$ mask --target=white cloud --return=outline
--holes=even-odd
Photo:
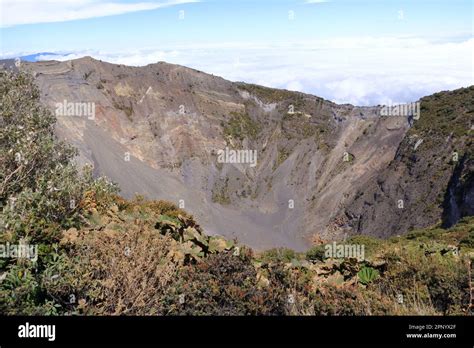
[[[305,88],[304,87],[299,81],[290,81],[285,87],[285,89],[293,91],[301,91]]]
[[[317,4],[330,2],[330,0],[306,0],[306,2],[304,3],[309,4]]]
[[[197,2],[200,0],[175,0],[126,3],[117,1],[95,0],[0,0],[0,4],[2,12],[1,21],[1,27],[8,27],[17,25],[54,22],[60,22],[83,19],[123,14],[133,12],[158,9],[164,7],[187,3]]]
[[[358,37],[275,44],[267,43],[261,44],[227,43],[222,45],[212,44],[203,45],[193,44],[142,50],[118,52],[86,51],[74,53],[67,55],[42,58],[62,60],[72,59],[87,55],[109,62],[136,66],[165,61],[190,67],[234,81],[243,81],[278,88],[296,90],[320,96],[338,103],[349,103],[357,105],[373,105],[394,102],[413,102],[423,96],[444,90],[449,90],[474,85],[473,64],[474,38],[451,42],[447,40],[435,42],[420,38],[382,38]]]

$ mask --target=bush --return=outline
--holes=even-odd
[[[54,134],[55,118],[40,102],[38,89],[34,84],[32,76],[23,72],[16,73],[2,70],[0,76],[0,202],[2,209],[0,216],[1,226],[0,243],[25,244],[35,245],[47,253],[40,253],[38,262],[10,259],[5,259],[0,261],[0,270],[5,279],[0,285],[0,307],[2,313],[53,314],[57,312],[57,304],[51,298],[47,298],[41,283],[42,274],[52,254],[52,245],[59,241],[62,229],[81,226],[85,219],[83,214],[87,214],[90,207],[85,203],[87,192],[93,192],[93,204],[99,209],[110,203],[111,195],[117,192],[117,187],[103,178],[93,179],[91,168],[87,168],[80,174],[72,162],[76,152],[72,147],[58,140]]]
[[[106,195],[117,191],[116,187],[103,179],[93,180],[92,171],[88,167],[81,176],[72,162],[76,152],[73,148],[58,140],[54,134],[55,117],[40,104],[39,92],[30,75],[22,72],[16,74],[6,71],[0,71],[0,85],[1,99],[0,122],[1,126],[0,137],[0,203],[2,207],[1,220],[6,230],[1,241],[16,242],[22,238],[27,238],[31,243],[54,242],[57,238],[60,229],[78,225],[80,221],[81,203],[85,192],[89,190]]]
[[[282,262],[286,263],[290,262],[294,259],[300,259],[301,257],[298,253],[291,249],[285,248],[275,248],[268,250],[261,253],[259,259],[264,262],[269,263],[273,263]]]
[[[170,250],[171,241],[169,237],[164,237],[150,229],[141,230],[139,225],[130,225],[126,232],[114,232],[103,233],[96,231],[82,237],[76,242],[68,254],[64,254],[64,262],[56,263],[50,263],[43,274],[42,284],[49,296],[58,300],[64,311],[71,313],[81,313],[95,315],[136,315],[167,314],[162,311],[160,304],[168,286],[176,276],[176,265],[167,256]],[[51,278],[51,274],[59,274],[59,278]],[[70,302],[72,294],[75,301]]]
[[[406,246],[396,251],[397,258],[391,256],[395,251],[389,253],[385,256],[387,267],[383,275],[377,282],[381,292],[393,299],[398,293],[404,296],[404,305],[421,314],[429,314],[440,313],[444,315],[460,315],[466,313],[462,310],[468,307],[469,301],[468,274],[466,265],[461,259],[449,253],[443,255],[439,252],[427,253],[427,249],[415,244]]]
[[[306,259],[310,261],[324,261],[325,259],[325,245],[319,245],[310,249],[306,254]]]
[[[345,242],[345,243],[350,244],[355,244],[364,245],[364,249],[365,255],[366,256],[370,257],[371,256],[378,251],[383,247],[384,241],[370,236],[364,235],[358,235],[348,238]]]
[[[180,271],[173,287],[167,295],[168,314],[190,315],[285,315],[287,297],[283,277],[277,272],[271,272],[268,285],[263,287],[258,286],[258,280],[256,271],[248,255],[235,256],[231,253],[221,253],[212,255],[199,264],[187,266]],[[184,295],[184,303],[180,304],[178,300],[180,295]]]

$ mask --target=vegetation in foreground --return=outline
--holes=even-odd
[[[11,315],[382,315],[466,315],[469,303],[468,255],[474,250],[474,217],[466,218],[449,230],[435,227],[411,232],[404,236],[383,240],[362,236],[351,237],[346,243],[365,245],[365,259],[343,258],[326,258],[323,245],[316,246],[306,253],[297,253],[291,250],[277,249],[257,253],[232,241],[206,236],[192,217],[172,204],[161,201],[149,201],[142,197],[127,201],[117,195],[117,187],[103,178],[92,178],[90,167],[80,172],[73,163],[74,150],[54,137],[54,118],[39,102],[39,94],[30,76],[2,71],[0,75],[1,103],[0,164],[1,244],[33,244],[38,246],[38,259],[0,258],[0,313]]]

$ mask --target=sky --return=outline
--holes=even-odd
[[[450,90],[474,84],[473,61],[474,42],[473,31],[473,0],[201,0],[0,0],[1,17],[0,30],[0,58],[10,58],[44,52],[56,55],[43,54],[38,58],[63,60],[77,58],[87,55],[110,62],[139,66],[162,61],[188,66],[235,81],[242,81],[314,94],[336,102],[363,105],[412,102],[423,96],[444,90]]]

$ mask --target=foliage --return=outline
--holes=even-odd
[[[290,262],[295,259],[299,259],[302,257],[298,253],[291,249],[285,248],[274,248],[265,251],[261,253],[257,258],[263,262],[270,263],[276,263],[281,262],[286,263]]]
[[[344,242],[347,244],[353,244],[364,245],[364,252],[366,256],[370,256],[374,254],[381,249],[384,243],[384,241],[377,238],[371,236],[361,235],[357,235],[349,238]]]
[[[415,121],[411,133],[425,134],[429,135],[424,139],[434,138],[435,132],[441,135],[446,136],[450,135],[459,138],[468,134],[470,129],[472,118],[472,113],[474,109],[474,102],[472,96],[474,92],[474,86],[469,86],[471,87],[458,89],[454,91],[444,92],[425,97],[421,99],[421,107],[419,120]],[[432,127],[435,123],[436,127]]]
[[[255,121],[247,114],[245,113],[231,112],[231,117],[227,124],[224,125],[224,136],[229,137],[242,141],[246,138],[252,139],[256,139],[261,129],[260,125]]]
[[[250,256],[243,254],[235,256],[231,253],[220,253],[209,256],[205,261],[194,266],[187,266],[179,272],[175,286],[167,293],[169,314],[189,315],[285,315],[285,289],[280,279],[276,276],[271,277],[267,286],[263,287],[257,286],[258,278]],[[180,294],[185,296],[182,305],[178,300]]]
[[[251,94],[256,95],[260,99],[265,102],[270,103],[278,102],[289,101],[297,108],[304,106],[304,96],[302,93],[279,89],[270,88],[258,85],[241,83],[239,84],[239,88]]]
[[[379,272],[373,268],[369,267],[363,267],[358,273],[359,280],[361,284],[367,285],[375,280],[379,276]]]
[[[40,104],[38,88],[34,85],[32,76],[24,72],[14,73],[2,70],[0,74],[0,202],[2,210],[0,214],[1,225],[0,243],[21,243],[37,246],[40,254],[36,262],[19,259],[1,259],[0,270],[4,279],[0,286],[2,312],[9,313],[16,311],[32,314],[53,314],[57,312],[57,307],[53,300],[47,297],[41,285],[41,277],[49,258],[53,255],[52,245],[60,239],[61,229],[80,226],[90,211],[101,210],[111,202],[111,195],[117,191],[117,187],[103,178],[93,179],[91,167],[79,173],[72,161],[76,151],[56,138],[54,134],[55,118],[49,111]]]
[[[0,240],[5,241],[16,242],[23,237],[34,243],[50,242],[57,239],[59,229],[79,225],[82,209],[81,203],[87,190],[101,196],[105,196],[117,191],[116,187],[103,178],[96,180],[92,177],[92,169],[87,167],[81,175],[71,161],[77,151],[56,138],[54,134],[55,117],[39,103],[39,93],[30,75],[21,72],[17,74],[6,71],[0,71],[0,83],[1,99],[0,122],[2,126],[0,133],[0,202],[2,207],[1,220],[6,230]]]
[[[306,259],[310,261],[324,261],[325,257],[325,245],[320,245],[312,247],[310,250],[309,249],[306,253]]]

